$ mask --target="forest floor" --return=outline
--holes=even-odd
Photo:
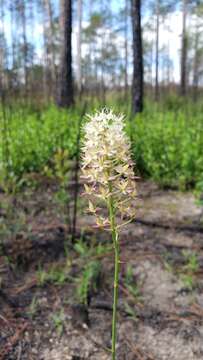
[[[113,261],[113,250],[104,255],[94,257],[101,261],[102,269],[97,289],[92,291],[89,309],[76,302],[74,277],[77,278],[82,270],[84,259],[71,249],[66,250],[67,228],[64,217],[55,202],[56,185],[43,182],[34,189],[30,188],[11,199],[4,194],[0,193],[0,221],[4,226],[1,235],[4,240],[0,260],[0,359],[31,360],[110,360],[111,356],[109,351],[111,334]],[[201,219],[201,208],[197,206],[193,194],[161,189],[151,182],[139,182],[138,187],[139,196],[135,204],[137,208],[137,219],[123,230],[120,240],[122,262],[121,267],[119,297],[118,335],[117,360],[192,360],[203,359],[203,218]],[[90,233],[93,217],[81,214],[78,219],[77,232],[82,229],[84,233]],[[109,235],[95,230],[93,235],[85,237],[87,241],[108,242]],[[45,280],[47,275],[54,266],[55,272]],[[130,272],[126,278],[127,264]]]

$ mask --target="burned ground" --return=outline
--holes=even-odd
[[[93,218],[83,212],[83,198],[80,204],[81,209],[77,225],[77,241],[96,247],[100,243],[104,249],[99,253],[93,252],[86,256],[80,256],[74,247],[70,245],[68,225],[65,214],[56,201],[57,185],[42,183],[34,188],[26,189],[13,198],[1,193],[1,229],[2,247],[0,261],[0,276],[1,280],[0,297],[0,359],[45,360],[110,359],[111,319],[112,303],[113,256],[109,234],[92,229]],[[196,203],[195,198],[191,192],[184,193],[162,189],[150,182],[139,183],[139,195],[135,203],[137,210],[137,219],[125,228],[120,236],[121,252],[121,264],[119,302],[118,343],[118,360],[195,360],[203,358],[203,285],[202,279],[203,263],[203,226],[201,216],[201,209]],[[89,290],[88,305],[82,304],[77,296],[77,285],[85,265],[95,259],[101,264],[96,286]]]

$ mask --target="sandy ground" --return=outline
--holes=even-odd
[[[80,260],[73,252],[65,256],[64,251],[64,242],[67,238],[65,218],[55,204],[53,188],[46,190],[40,187],[18,197],[13,204],[16,213],[8,216],[4,205],[0,213],[1,224],[6,224],[2,237],[9,262],[4,253],[0,258],[0,274],[3,294],[0,293],[0,359],[31,360],[110,360],[111,318],[113,263],[113,254],[101,257],[102,279],[98,288],[91,296],[91,301],[88,308],[79,305],[75,298],[75,284],[67,279],[60,286],[49,282],[40,285],[36,275],[39,267],[48,269],[52,265],[65,266],[70,256],[73,261],[70,271],[72,278],[80,273]],[[137,219],[124,230],[120,238],[122,263],[120,278],[117,359],[122,360],[203,360],[203,224],[201,220],[201,208],[197,206],[193,194],[162,190],[150,182],[139,183],[139,195],[135,203],[137,210]],[[80,215],[77,227],[78,231],[82,229],[87,232],[92,228],[93,220],[91,216]],[[132,294],[125,282],[125,270],[130,265],[132,273],[132,287],[138,290],[136,296]],[[94,239],[103,243],[110,241],[106,233],[94,232]],[[59,325],[53,320],[54,316],[60,318]],[[6,200],[1,193],[1,203]],[[17,219],[21,224],[15,227]]]

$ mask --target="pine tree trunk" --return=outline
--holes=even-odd
[[[51,73],[51,91],[53,96],[54,94],[54,92],[56,80],[56,76],[55,57],[55,52],[53,38],[54,40],[54,27],[53,20],[52,5],[50,0],[43,0],[43,3],[48,22],[48,25],[46,29],[45,28],[46,36],[46,37],[48,41],[47,47],[48,45],[48,52],[50,65]]]
[[[198,54],[199,40],[198,23],[198,18],[196,18],[195,35],[194,52],[194,60],[193,77],[193,98],[195,102],[197,100],[198,84],[198,80],[199,62]]]
[[[125,99],[127,99],[128,93],[128,0],[125,0],[125,22],[124,27],[125,25],[124,32],[124,36],[125,40],[124,41],[125,59],[124,75],[125,85]]]
[[[5,50],[3,45],[5,32],[4,25],[4,2],[2,1],[0,1],[0,25],[1,23],[0,38],[1,43],[0,50],[0,96],[2,100],[2,96],[4,88],[4,52]]]
[[[133,72],[132,95],[132,110],[133,114],[140,113],[143,109],[143,56],[142,41],[141,18],[141,0],[131,0],[132,12],[132,18],[133,40]]]
[[[72,0],[61,0],[61,13],[60,17],[61,35],[61,55],[59,73],[59,79],[58,104],[61,107],[68,107],[72,105],[74,101],[73,92],[72,66],[72,43],[71,39],[72,33]]]
[[[10,5],[11,23],[10,21],[11,27],[11,41],[12,57],[12,65],[13,71],[16,65],[16,46],[15,41],[16,43],[15,32],[15,26],[14,22],[15,17],[14,12],[15,12],[14,7],[12,0],[11,1],[9,5]]]
[[[103,32],[103,33],[101,37],[101,59],[102,57],[101,66],[101,102],[104,106],[105,105],[106,97],[106,90],[105,77],[106,73],[105,72],[106,68],[105,63],[104,52],[106,45],[105,41],[106,35],[106,30],[104,27]],[[101,14],[105,14],[105,4],[103,0],[100,0],[100,12]]]
[[[43,59],[43,88],[44,100],[45,102],[49,102],[50,98],[50,92],[49,81],[48,70],[49,66],[48,57],[48,42],[46,28],[45,21],[43,21]]]
[[[25,95],[27,99],[29,91],[28,84],[28,80],[29,82],[28,75],[28,49],[27,36],[27,32],[26,15],[25,0],[21,0],[20,11],[21,18],[22,22],[22,29],[23,47],[23,54],[24,72],[25,90]]]
[[[183,20],[182,37],[182,41],[181,60],[181,77],[180,92],[182,96],[186,95],[186,91],[187,73],[187,37],[186,28],[187,10],[187,0],[183,0]]]
[[[160,16],[160,4],[159,0],[156,0],[156,53],[155,68],[156,66],[155,75],[155,100],[158,101],[159,97],[159,34]]]
[[[170,43],[168,39],[168,47],[167,45],[168,51],[168,57],[167,68],[166,72],[167,74],[166,73],[167,77],[166,75],[167,79],[167,84],[168,88],[170,88],[171,76],[171,71],[170,56]]]
[[[82,75],[81,56],[81,44],[82,26],[82,0],[78,0],[77,5],[77,11],[78,23],[77,42],[77,82],[79,95],[81,94],[82,88]]]

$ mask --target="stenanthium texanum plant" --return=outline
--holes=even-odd
[[[131,159],[130,148],[130,144],[124,129],[125,125],[123,115],[116,116],[112,111],[103,110],[89,117],[89,121],[84,125],[84,141],[82,151],[83,155],[82,160],[82,170],[85,181],[85,193],[89,198],[89,211],[95,215],[97,227],[111,231],[115,254],[114,292],[112,328],[112,359],[115,360],[116,332],[116,319],[118,296],[119,260],[119,241],[118,237],[120,228],[130,222],[134,217],[134,211],[132,206],[132,200],[135,199],[136,193],[135,177],[133,169],[134,165]],[[108,208],[108,216],[104,215],[101,207],[102,203]]]

